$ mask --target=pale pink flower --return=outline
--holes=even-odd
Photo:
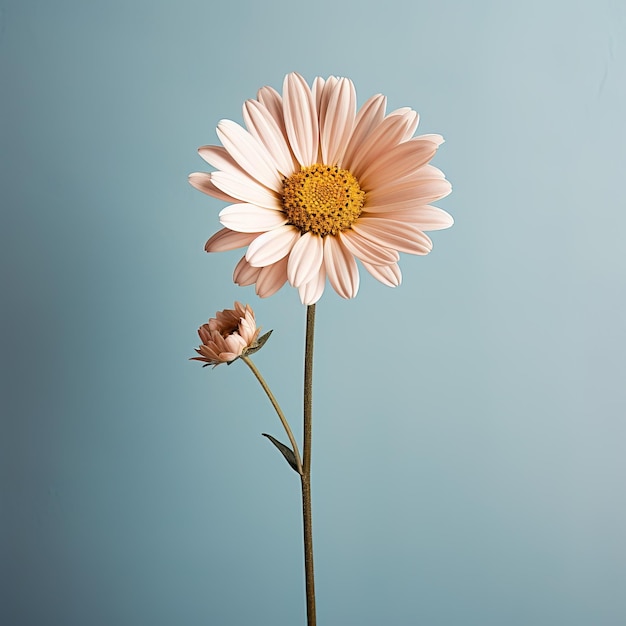
[[[285,77],[282,96],[270,87],[260,88],[256,100],[249,100],[242,106],[245,128],[228,119],[220,121],[216,130],[222,146],[202,146],[198,153],[217,171],[190,174],[190,184],[205,193],[230,203],[219,215],[224,228],[211,237],[204,248],[211,253],[248,246],[245,254],[234,269],[234,282],[240,286],[255,284],[258,296],[269,297],[287,282],[298,289],[303,304],[313,304],[321,297],[327,279],[340,297],[351,298],[358,294],[359,276],[356,260],[379,281],[390,286],[400,285],[399,251],[423,256],[431,250],[432,242],[424,232],[452,226],[452,216],[429,203],[447,196],[452,188],[442,172],[428,163],[444,139],[436,133],[414,137],[419,115],[408,107],[385,114],[386,98],[380,94],[372,96],[357,112],[355,87],[348,78],[316,78],[311,88],[300,75],[293,73]]]
[[[200,356],[191,358],[216,366],[222,363],[229,363],[240,357],[259,348],[257,341],[260,331],[257,327],[253,311],[250,306],[235,302],[235,309],[227,309],[216,313],[216,317],[212,318],[198,329],[198,334],[202,343],[196,351]]]

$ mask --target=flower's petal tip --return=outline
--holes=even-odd
[[[304,295],[302,291],[300,291],[300,295],[301,303],[305,306],[309,306],[313,305],[317,303],[321,297],[322,294],[315,295],[311,296],[307,294],[306,296]]]
[[[353,299],[357,296],[359,288],[358,284],[352,292],[345,293],[339,293],[340,297],[347,300]]]
[[[188,175],[188,183],[197,190],[210,196],[220,199],[227,200],[232,198],[215,187],[212,181],[212,177],[211,173],[203,172],[195,172]]]
[[[449,228],[454,225],[455,221],[452,215],[442,209],[437,209],[440,220],[440,225],[438,229],[441,230]]]
[[[243,247],[248,245],[261,233],[242,233],[233,231],[227,228],[223,228],[208,239],[205,245],[205,252],[218,252],[227,251]]]
[[[299,294],[302,304],[308,306],[316,303],[321,297],[325,289],[326,277],[326,272],[323,263],[318,274],[312,280],[298,288]]]
[[[434,133],[435,134],[427,134],[416,137],[416,139],[421,139],[430,141],[438,146],[442,145],[446,141],[442,135]]]
[[[302,81],[306,82],[303,76],[303,75],[298,72],[294,71],[288,73],[285,77],[285,81],[289,80],[290,81],[295,81],[293,80]]]

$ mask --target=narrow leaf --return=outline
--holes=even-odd
[[[269,439],[282,454],[294,471],[298,473],[298,470],[295,455],[292,449],[282,443],[272,436],[266,433],[262,433],[263,436]]]
[[[270,336],[273,331],[271,330],[266,333],[258,338],[254,345],[250,347],[246,350],[246,355],[252,354],[260,350],[268,340]]]

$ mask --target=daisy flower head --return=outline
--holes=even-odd
[[[224,363],[230,363],[240,357],[257,351],[264,342],[257,340],[261,329],[257,328],[254,313],[250,306],[235,302],[234,309],[227,309],[217,312],[215,318],[211,318],[208,323],[202,325],[197,331],[202,343],[196,351],[200,356],[191,359],[201,361],[214,366]]]
[[[244,127],[230,120],[221,120],[216,129],[222,146],[201,146],[198,154],[217,171],[190,174],[190,183],[204,193],[230,203],[218,214],[223,227],[206,242],[205,251],[216,252],[248,247],[234,270],[234,282],[242,286],[254,284],[259,297],[271,296],[287,282],[298,289],[303,304],[314,304],[322,295],[327,280],[342,298],[355,298],[359,287],[359,272],[356,260],[376,279],[389,286],[400,285],[399,252],[425,256],[433,247],[425,232],[451,227],[454,219],[446,212],[429,204],[450,194],[451,186],[441,171],[429,163],[444,139],[436,134],[413,136],[418,124],[418,114],[407,106],[386,114],[386,98],[380,94],[370,97],[357,112],[355,87],[348,78],[315,78],[311,87],[297,72],[285,76],[282,95],[270,87],[262,87],[255,98],[243,104]]]

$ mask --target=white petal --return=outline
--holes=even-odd
[[[401,252],[420,255],[428,254],[432,248],[432,243],[428,236],[413,225],[389,219],[364,217],[359,219],[352,225],[353,229],[364,237],[380,245],[396,249]]]
[[[268,297],[274,294],[284,285],[287,280],[287,264],[288,258],[286,257],[277,262],[262,268],[259,276],[256,282],[256,292],[259,297],[264,298]]]
[[[223,209],[219,215],[222,225],[234,231],[246,233],[253,233],[264,232],[286,224],[288,218],[283,212],[271,209],[266,209],[250,204],[241,203],[231,205]]]
[[[355,297],[358,291],[359,285],[359,277],[358,270],[355,259],[348,249],[342,244],[338,238],[331,236],[324,237],[324,263],[330,284],[340,296],[347,299]]]
[[[217,133],[222,143],[229,153],[245,172],[267,187],[277,192],[282,192],[282,178],[278,172],[278,166],[270,152],[252,135],[239,125],[230,120],[221,120],[217,127]]]
[[[294,163],[288,146],[282,131],[267,108],[255,100],[249,100],[244,104],[243,111],[243,116],[247,127],[252,135],[263,144],[269,153],[271,153],[278,169],[281,174],[288,176],[294,172]]]
[[[261,233],[243,233],[233,231],[227,228],[224,228],[217,232],[205,243],[205,252],[220,252],[227,251],[243,247],[249,245]]]
[[[227,171],[232,170],[239,172],[243,171],[238,164],[223,146],[205,145],[207,146],[201,146],[198,150],[199,155],[209,164],[219,170],[223,170]]]
[[[279,196],[243,173],[216,171],[211,174],[211,182],[220,190],[229,196],[237,200],[259,206],[264,208],[282,210],[282,203]]]
[[[291,250],[293,246],[300,236],[300,232],[296,227],[289,225],[284,225],[267,232],[259,236],[250,244],[246,254],[246,258],[249,263],[256,267],[263,267],[275,263],[286,256]]]
[[[326,279],[326,272],[323,262],[317,275],[313,277],[310,281],[299,288],[299,295],[302,303],[307,306],[316,303],[322,295],[324,291]]]
[[[390,265],[382,266],[373,265],[362,261],[362,263],[365,269],[375,278],[384,284],[391,287],[395,287],[401,285],[402,277],[400,269],[397,263],[395,263]]]
[[[320,131],[322,162],[328,165],[335,165],[343,158],[354,127],[356,112],[356,92],[353,84],[348,78],[340,78],[330,92],[327,104],[320,112]]]
[[[347,230],[339,233],[339,237],[344,246],[355,256],[363,262],[367,262],[380,265],[394,263],[399,260],[399,255],[397,251],[371,242],[368,238],[363,237],[353,230]]]
[[[349,141],[347,149],[341,162],[342,166],[350,170],[353,159],[360,149],[367,136],[381,123],[384,118],[386,105],[386,98],[381,94],[377,94],[368,99],[360,109],[357,114],[352,134]]]
[[[283,88],[283,106],[285,125],[290,144],[296,158],[301,165],[305,167],[317,162],[319,138],[318,121],[315,102],[310,89],[303,78],[298,73],[291,73],[285,77]]]
[[[233,282],[239,286],[246,286],[255,284],[261,271],[261,268],[252,267],[246,260],[244,255],[238,263],[233,273]]]
[[[290,284],[297,288],[309,282],[319,271],[323,261],[323,238],[308,231],[300,237],[293,247],[289,256],[289,261],[287,271]]]

